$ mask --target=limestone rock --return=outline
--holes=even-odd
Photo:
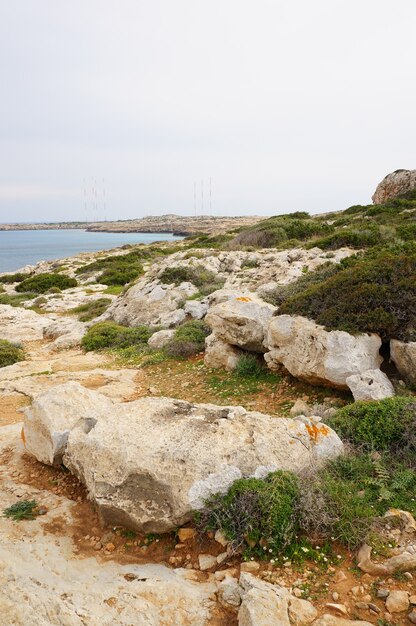
[[[249,412],[240,407],[220,407],[213,405],[199,405],[173,399],[150,397],[127,403],[113,404],[111,411],[104,411],[96,423],[92,420],[82,419],[73,427],[69,435],[64,460],[65,465],[87,486],[90,496],[96,503],[104,521],[114,525],[121,525],[145,532],[162,532],[171,530],[191,519],[194,510],[202,507],[207,497],[218,492],[225,492],[237,478],[252,476],[262,477],[279,468],[297,472],[320,463],[322,459],[330,458],[342,452],[342,442],[332,430],[321,424],[314,428],[296,420],[272,417],[256,412]]]
[[[281,626],[290,626],[288,611],[289,599],[289,594],[288,590],[260,580],[249,574],[243,574],[240,578],[240,584],[244,590],[242,598],[242,602],[238,614],[238,626],[270,626],[274,624]]]
[[[404,342],[394,339],[390,341],[391,358],[403,378],[411,383],[416,384],[416,342]]]
[[[101,416],[112,411],[112,402],[102,395],[88,390],[75,381],[54,387],[34,400],[31,406],[26,408],[22,435],[26,449],[37,458],[40,462],[51,465],[61,465],[63,455],[71,428],[81,419],[86,423],[93,423]]]
[[[37,341],[43,339],[44,330],[51,323],[51,319],[46,316],[40,315],[36,312],[18,307],[14,307],[7,305],[0,305],[0,318],[1,338],[13,342]]]
[[[346,382],[352,393],[355,401],[364,400],[381,400],[385,398],[392,397],[394,394],[394,387],[386,375],[380,369],[375,369],[371,370],[368,370],[362,373],[349,376],[346,380]]]
[[[189,283],[183,283],[177,287],[160,284],[159,280],[148,282],[147,278],[140,280],[110,306],[100,319],[112,319],[116,322],[130,326],[136,326],[142,324],[146,324],[155,326],[161,323],[161,319],[178,310],[184,301],[198,291],[196,287]]]
[[[157,331],[149,338],[148,343],[149,346],[154,349],[162,349],[172,338],[176,331],[172,329],[167,329],[165,330]]]
[[[219,603],[224,607],[236,611],[241,603],[241,588],[238,583],[237,579],[227,576],[218,586],[218,597]]]
[[[289,607],[288,607],[290,622],[296,626],[305,626],[309,624],[315,620],[318,614],[317,610],[312,603],[304,599],[298,598],[291,596],[289,602]]]
[[[217,337],[217,336],[214,332],[205,339],[205,350],[204,363],[208,368],[215,369],[223,369],[230,371],[235,368],[242,353],[240,349],[225,342]]]
[[[209,554],[200,554],[198,558],[200,570],[204,571],[210,569],[215,566],[217,565],[217,561],[216,557]]]
[[[190,300],[185,303],[184,311],[186,315],[190,315],[194,319],[202,319],[206,314],[208,310],[208,304],[206,301],[196,300]]]
[[[386,602],[386,607],[389,613],[399,613],[408,610],[409,606],[409,595],[407,591],[399,590],[394,590],[389,593]]]
[[[387,175],[378,185],[372,199],[374,204],[384,204],[387,200],[416,189],[416,170],[399,169]]]
[[[263,301],[255,294],[251,294],[233,298],[211,307],[208,312],[205,319],[206,323],[213,331],[218,338],[229,344],[237,346],[246,350],[257,352],[264,352],[264,341],[269,322],[276,308]]]
[[[380,336],[373,334],[362,334],[353,336],[343,331],[326,331],[323,327],[308,319],[300,316],[281,315],[272,318],[270,322],[266,341],[269,351],[265,355],[266,362],[271,369],[275,368],[277,364],[282,364],[294,377],[312,384],[321,384],[343,389],[347,388],[346,380],[350,376],[364,372],[370,369],[378,369],[382,359],[379,353],[381,342]]]

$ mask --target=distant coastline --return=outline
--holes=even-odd
[[[186,217],[175,215],[164,215],[162,216],[154,216],[137,219],[127,220],[84,222],[76,221],[72,222],[12,223],[0,224],[0,231],[61,230],[70,230],[75,229],[90,232],[113,233],[152,233],[171,234],[177,236],[186,236],[200,233],[213,234],[225,232],[234,228],[253,224],[264,218],[257,216],[225,217],[215,216],[206,216]]]

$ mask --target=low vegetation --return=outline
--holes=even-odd
[[[78,315],[80,321],[85,322],[90,321],[103,314],[112,302],[111,298],[98,298],[98,299],[90,301],[71,310],[70,312]]]
[[[339,541],[349,548],[355,548],[365,540],[371,543],[377,535],[376,524],[389,508],[399,508],[416,514],[416,504],[414,496],[416,492],[416,403],[409,397],[397,397],[376,402],[359,402],[340,409],[330,423],[350,447],[345,454],[329,462],[315,473],[308,471],[298,479],[289,472],[273,473],[263,480],[249,478],[236,481],[225,495],[217,494],[208,499],[204,511],[196,516],[200,527],[206,530],[220,530],[247,556],[267,557],[293,553],[312,556],[309,540],[323,544],[328,539]]]
[[[329,329],[340,329],[351,333],[364,332],[373,332],[379,334],[384,341],[394,338],[412,342],[416,337],[416,247],[413,243],[374,249],[365,254],[347,258],[335,269],[320,270],[316,277],[317,282],[311,274],[310,285],[306,281],[300,284],[299,289],[294,288],[294,294],[281,302],[279,314],[296,314],[310,318]],[[327,276],[321,274],[327,270]]]
[[[52,289],[56,288],[63,290],[77,286],[77,281],[74,279],[61,274],[47,273],[43,273],[25,279],[16,286],[16,292],[29,292],[39,294],[43,294]]]
[[[37,510],[39,506],[35,500],[21,500],[7,508],[3,512],[3,516],[10,518],[14,521],[29,520],[34,520],[38,514]]]
[[[164,352],[169,356],[174,357],[188,357],[203,351],[205,346],[205,339],[211,331],[208,328],[202,321],[196,320],[192,320],[177,327],[174,335],[164,348]]]
[[[3,339],[0,339],[0,368],[8,366],[25,359],[24,351],[19,344],[15,344]]]
[[[191,266],[171,266],[165,269],[159,277],[162,283],[179,285],[183,282],[190,282],[199,289],[199,295],[203,296],[223,287],[224,281],[219,278],[219,276],[199,265]]]
[[[6,274],[2,276],[0,276],[0,283],[14,283],[21,282],[29,277],[30,275],[26,273],[15,273],[11,274]]]
[[[146,345],[148,340],[153,332],[146,326],[138,326],[133,328],[125,327],[109,321],[100,322],[90,327],[84,336],[81,345],[87,351],[109,349],[121,349],[133,347],[142,347]]]

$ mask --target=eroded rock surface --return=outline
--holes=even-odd
[[[412,170],[400,169],[388,174],[378,185],[372,199],[374,204],[382,204],[388,200],[396,197],[400,195],[416,189],[416,170]]]
[[[292,375],[301,380],[314,384],[322,384],[339,388],[347,389],[347,378],[353,375],[362,373],[368,370],[378,369],[382,361],[379,351],[381,340],[379,336],[374,334],[366,334],[352,335],[343,331],[326,331],[323,327],[308,319],[300,316],[281,315],[273,318],[270,322],[266,341],[269,349],[265,356],[268,366],[273,369],[278,365],[283,365]]]

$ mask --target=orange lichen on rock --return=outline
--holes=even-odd
[[[241,297],[237,297],[236,300],[243,302],[250,302],[251,300],[251,298],[242,296]]]
[[[21,433],[21,438],[23,443],[26,449],[26,440],[24,432],[24,428],[22,426]]]
[[[329,429],[327,426],[323,425],[311,424],[313,425],[306,424],[306,428],[311,439],[316,443],[318,440],[320,435],[325,436],[329,435]]]

